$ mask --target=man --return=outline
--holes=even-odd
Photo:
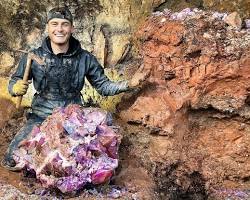
[[[73,23],[73,18],[68,8],[65,7],[61,8],[55,8],[49,11],[47,23],[48,32],[48,36],[39,48],[31,51],[45,61],[43,66],[34,60],[33,60],[29,76],[29,82],[22,81],[27,59],[27,55],[22,57],[18,66],[17,71],[13,74],[9,83],[9,93],[13,96],[21,96],[26,94],[30,80],[33,80],[34,87],[36,91],[31,104],[32,112],[29,114],[27,123],[14,138],[11,142],[2,163],[2,165],[10,170],[19,170],[15,168],[15,162],[13,159],[13,151],[17,149],[20,142],[27,138],[33,127],[35,125],[41,124],[47,116],[51,114],[54,108],[59,107],[64,107],[72,103],[82,105],[81,93],[80,92],[84,85],[85,76],[94,88],[102,95],[114,95],[128,90],[139,84],[140,80],[138,79],[133,79],[129,82],[125,81],[115,82],[110,81],[106,76],[102,67],[94,56],[90,53],[82,49],[80,43],[72,35],[74,30]]]

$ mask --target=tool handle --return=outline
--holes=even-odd
[[[23,78],[23,79],[26,83],[28,80],[30,70],[31,66],[32,59],[31,59],[29,55],[28,54],[27,59],[26,66]],[[19,109],[21,105],[22,99],[23,96],[18,96],[17,99],[16,108]]]

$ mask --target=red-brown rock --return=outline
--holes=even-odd
[[[246,188],[249,183],[250,171],[249,149],[250,143],[250,109],[249,105],[250,99],[250,33],[245,30],[229,30],[223,20],[212,16],[212,13],[198,12],[189,14],[184,21],[175,21],[161,13],[150,17],[137,33],[137,37],[141,42],[140,52],[143,59],[144,70],[150,70],[150,76],[144,83],[133,104],[129,107],[120,107],[120,117],[125,121],[143,125],[149,129],[151,133],[165,136],[155,136],[150,139],[148,151],[149,157],[152,162],[165,166],[161,170],[166,172],[169,166],[173,171],[168,175],[168,180],[184,189],[193,184],[192,177],[197,173],[206,189],[213,187],[227,187]],[[170,166],[175,166],[174,170]],[[176,177],[172,181],[171,177]]]

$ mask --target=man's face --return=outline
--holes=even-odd
[[[66,20],[67,19],[53,18],[48,23],[48,34],[51,40],[51,42],[57,45],[63,45],[68,43],[70,37],[74,30],[74,28],[70,21]]]

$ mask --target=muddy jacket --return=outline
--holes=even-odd
[[[52,51],[49,38],[46,38],[43,42],[41,47],[32,51],[34,53],[45,60],[45,65],[40,65],[35,61],[33,60],[29,76],[29,80],[33,80],[34,87],[36,92],[32,101],[32,112],[40,117],[45,118],[52,113],[52,110],[57,107],[64,107],[71,103],[74,103],[82,105],[81,94],[80,92],[84,86],[85,76],[94,88],[102,95],[107,96],[114,95],[127,90],[127,81],[115,82],[110,81],[104,73],[102,66],[98,62],[96,58],[89,52],[81,48],[79,41],[72,37],[71,36],[69,49],[67,53],[62,53],[55,55]],[[27,56],[23,56],[21,59],[16,72],[12,76],[8,88],[11,95],[15,96],[12,89],[17,80],[22,79],[26,65]]]

